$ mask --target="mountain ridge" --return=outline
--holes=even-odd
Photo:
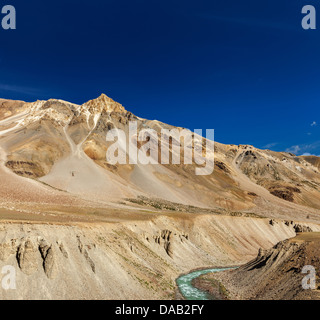
[[[211,175],[202,177],[194,175],[195,165],[143,165],[139,164],[111,165],[106,161],[106,152],[112,143],[106,141],[106,133],[115,128],[123,130],[128,138],[128,126],[131,121],[137,121],[138,132],[146,128],[153,129],[159,134],[162,129],[183,129],[154,120],[148,120],[135,116],[119,103],[102,93],[98,98],[91,100],[79,105],[57,99],[41,100],[29,103],[19,101],[0,99],[0,142],[4,168],[14,174],[37,183],[45,184],[54,189],[63,191],[86,200],[102,202],[108,204],[141,196],[190,205],[198,207],[250,212],[263,216],[274,217],[294,217],[318,221],[320,202],[320,163],[317,157],[299,156],[284,152],[276,152],[268,150],[261,150],[249,145],[225,145],[215,142],[215,170]],[[160,145],[153,143],[151,147],[157,149]],[[195,143],[200,146],[202,142],[198,139]]]

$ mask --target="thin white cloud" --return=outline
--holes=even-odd
[[[292,147],[286,149],[285,151],[291,153],[298,155],[302,155],[307,153],[311,155],[313,155],[318,154],[318,153],[320,149],[320,141],[315,141],[315,142],[308,144],[297,145],[291,146]]]
[[[299,145],[294,145],[296,146],[291,146],[291,147],[286,149],[285,151],[289,153],[298,154],[301,149]]]
[[[266,145],[261,148],[263,149],[270,149],[274,147],[278,144],[277,142],[273,142],[273,143],[266,144]]]
[[[317,122],[315,121],[314,120],[311,124],[311,127],[316,126],[317,126]]]
[[[24,94],[32,96],[36,96],[44,93],[41,90],[33,88],[21,86],[15,85],[1,84],[0,82],[0,93],[3,92],[12,92]]]

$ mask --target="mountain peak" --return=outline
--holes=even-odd
[[[98,98],[91,100],[82,105],[90,109],[98,109],[100,112],[104,110],[108,112],[117,112],[122,113],[126,112],[125,108],[119,103],[115,101],[106,95],[107,94],[102,93]]]

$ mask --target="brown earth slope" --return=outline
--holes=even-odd
[[[0,271],[3,266],[10,265],[16,268],[16,290],[0,290],[0,299],[174,299],[176,289],[175,280],[179,275],[195,268],[232,265],[245,262],[253,258],[260,247],[268,248],[277,242],[295,236],[294,227],[279,220],[275,226],[270,225],[269,220],[254,218],[180,214],[176,216],[168,216],[163,214],[148,220],[129,220],[118,223],[45,223],[0,223]]]
[[[0,149],[1,155],[0,172],[5,178],[5,198],[11,197],[13,202],[18,202],[15,207],[42,202],[39,191],[44,189],[57,199],[61,197],[62,203],[72,203],[77,199],[84,201],[95,202],[97,207],[104,206],[112,206],[117,203],[116,207],[126,208],[124,199],[136,199],[140,196],[198,207],[223,210],[230,212],[246,212],[274,218],[304,220],[319,222],[320,192],[319,161],[317,157],[298,157],[292,154],[261,150],[245,145],[223,145],[215,142],[215,169],[212,174],[205,176],[195,176],[195,165],[139,165],[109,165],[106,160],[106,151],[112,142],[106,142],[106,134],[113,128],[123,129],[126,133],[126,138],[133,141],[136,137],[129,137],[128,128],[130,121],[137,121],[139,131],[146,128],[155,129],[159,135],[162,128],[173,129],[176,128],[155,120],[151,121],[137,117],[122,106],[105,95],[101,96],[82,105],[78,105],[55,99],[26,103],[19,101],[0,100]],[[19,185],[25,187],[29,196],[29,201],[22,195],[26,192],[21,189],[21,199],[17,200],[17,176],[20,176]],[[151,140],[151,148],[159,148],[157,141]],[[197,137],[194,148],[204,144]],[[183,145],[183,140],[171,142]],[[171,147],[170,153],[174,152]]]
[[[81,105],[55,99],[27,103],[19,101],[0,100],[0,267],[9,264],[16,267],[18,289],[14,291],[0,291],[0,297],[4,299],[20,298],[31,299],[97,299],[162,299],[174,297],[175,281],[178,275],[195,268],[245,263],[254,257],[260,248],[268,249],[278,242],[296,236],[293,220],[306,224],[315,231],[320,231],[320,181],[319,164],[317,159],[257,149],[251,146],[215,144],[215,171],[207,176],[195,176],[196,165],[109,165],[106,160],[106,152],[111,143],[106,141],[106,134],[114,128],[123,129],[127,140],[134,141],[136,137],[129,137],[128,127],[130,121],[137,120],[138,131],[147,128],[155,129],[159,135],[162,128],[176,128],[158,121],[139,118],[105,95],[99,97]],[[194,148],[203,148],[203,141],[196,137]],[[150,145],[154,150],[159,148],[157,141],[150,140]],[[172,145],[183,145],[185,141],[172,141]],[[170,154],[175,152],[171,145]]]
[[[225,293],[228,299],[277,300],[320,300],[319,282],[320,268],[320,233],[303,233],[292,239],[280,242],[272,248],[267,250],[260,249],[257,257],[253,260],[235,270],[212,274],[201,277],[196,283],[197,287],[201,288],[205,286],[207,290],[211,291],[210,284],[219,282]],[[302,280],[310,272],[302,273],[303,266],[313,266],[317,272],[316,279],[316,289],[313,290],[309,289],[305,290],[302,285]]]

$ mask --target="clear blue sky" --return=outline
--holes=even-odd
[[[126,108],[139,116],[189,128],[215,129],[217,142],[234,144],[250,144],[261,148],[268,147],[276,151],[289,150],[299,154],[308,153],[320,155],[320,23],[317,30],[304,31],[301,26],[301,10],[304,5],[314,4],[320,13],[320,2],[312,0],[268,0],[262,1],[240,0],[173,1],[159,0],[90,0],[21,1],[9,0],[4,3],[0,0],[0,8],[5,4],[15,5],[17,12],[17,30],[7,31],[0,29],[0,97],[30,101],[41,99],[58,98],[81,104],[104,93],[123,104]]]

